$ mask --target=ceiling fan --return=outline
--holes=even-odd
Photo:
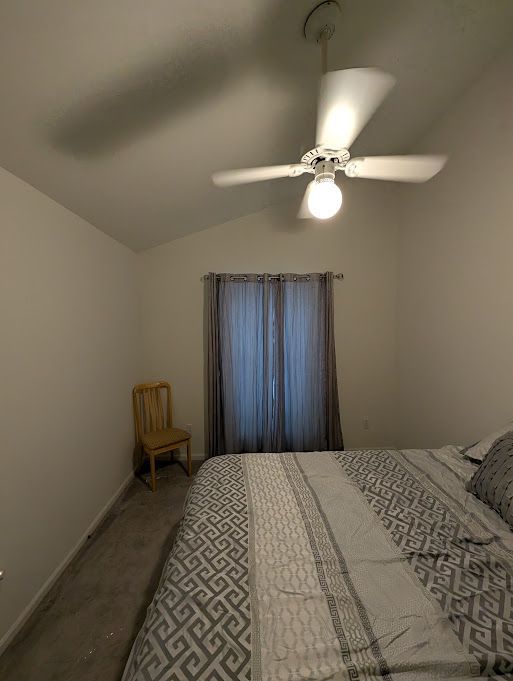
[[[425,182],[438,173],[448,158],[442,155],[412,156],[375,156],[351,158],[349,151],[351,145],[395,84],[394,76],[375,68],[357,68],[327,72],[327,44],[334,34],[340,9],[336,0],[327,0],[313,9],[306,19],[304,31],[307,40],[321,43],[322,75],[317,116],[316,147],[303,155],[299,163],[273,166],[221,171],[213,174],[212,179],[215,185],[224,187],[284,177],[297,177],[305,173],[313,174],[314,178],[307,186],[298,217],[326,219],[336,215],[342,204],[342,192],[335,182],[336,171],[343,171],[347,177],[410,182]]]

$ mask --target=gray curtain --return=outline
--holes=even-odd
[[[207,390],[208,452],[210,456],[227,453],[332,450],[343,449],[339,412],[333,321],[333,273],[324,274],[236,275],[210,273],[207,278]]]

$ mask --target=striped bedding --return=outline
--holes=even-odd
[[[240,680],[265,681],[396,679],[401,681],[476,678],[513,678],[513,534],[498,516],[464,489],[475,468],[452,447],[438,450],[381,450],[305,453],[225,455],[203,464],[191,488],[180,531],[126,666],[123,681],[213,681]]]

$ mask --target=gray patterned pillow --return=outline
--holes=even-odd
[[[483,461],[467,485],[467,489],[500,514],[503,519],[513,528],[513,429],[496,440]]]

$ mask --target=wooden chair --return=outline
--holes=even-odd
[[[139,384],[133,387],[133,406],[135,427],[136,444],[141,444],[145,455],[149,456],[151,473],[151,490],[156,491],[156,479],[155,456],[175,450],[185,445],[187,446],[187,475],[192,475],[191,435],[186,431],[172,426],[172,401],[170,384],[164,381],[159,381],[153,383]],[[166,392],[166,410],[162,398],[162,392]]]

